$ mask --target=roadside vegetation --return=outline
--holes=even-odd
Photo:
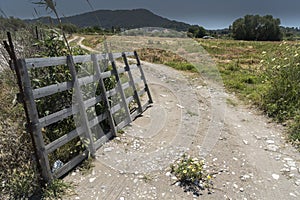
[[[300,94],[300,46],[299,42],[269,42],[247,41],[225,40],[206,40],[200,39],[198,41],[210,54],[215,60],[223,79],[226,88],[231,92],[233,92],[245,101],[260,108],[270,117],[278,122],[288,126],[290,139],[296,146],[300,147]]]
[[[0,86],[1,88],[0,99],[0,178],[1,182],[0,187],[0,199],[25,199],[33,195],[40,199],[43,198],[48,199],[58,198],[67,190],[68,185],[58,180],[52,181],[54,182],[43,187],[42,183],[31,137],[26,128],[25,112],[21,103],[17,101],[16,94],[19,93],[16,77],[13,71],[1,61]],[[24,29],[18,31],[14,37],[14,42],[18,58],[27,57],[62,56],[67,54],[67,49],[58,32],[55,29],[43,30],[43,40],[38,40],[32,35],[30,31]],[[51,111],[61,104],[62,97],[51,97],[53,98],[42,99],[36,102],[39,110],[39,115],[42,116],[47,112]],[[38,87],[49,82],[58,81],[66,77],[62,68],[56,73],[57,77],[53,77],[53,73],[44,71],[43,79],[34,79],[32,83],[34,87]],[[45,129],[44,136],[47,139],[59,136],[58,129],[71,128],[70,124],[65,122],[64,127],[48,127]],[[73,150],[65,148],[63,153],[58,151],[49,159],[54,160],[58,159],[54,156],[60,156],[65,159],[69,154],[64,153]],[[80,54],[85,53],[79,47],[72,48],[74,54]],[[52,100],[57,103],[54,106],[50,108],[48,103]],[[39,73],[34,71],[33,74],[41,76],[41,72]],[[5,56],[8,61],[8,55],[5,55]],[[5,53],[4,49],[0,50]],[[23,51],[19,51],[21,47]],[[74,147],[78,149],[78,145]]]
[[[140,58],[140,59],[145,61],[159,64],[163,64],[171,67],[178,70],[195,72],[197,71],[195,67],[185,59],[172,52],[160,49],[143,48],[138,50],[137,51]]]

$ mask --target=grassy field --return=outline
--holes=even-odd
[[[269,54],[273,55],[280,50],[280,43],[272,42],[249,42],[245,41],[223,40],[202,40],[202,39],[198,41],[213,58],[216,62],[223,79],[223,81],[227,89],[232,92],[236,92],[238,96],[242,98],[246,98],[251,102],[256,103],[260,103],[260,93],[264,88],[262,73],[262,64],[261,62],[264,58],[265,60],[263,52],[269,51]]]
[[[300,135],[300,100],[299,96],[300,90],[300,42],[268,42],[246,41],[222,40],[206,40],[200,39],[198,41],[213,58],[217,64],[218,68],[220,72],[225,86],[228,91],[236,93],[239,97],[245,101],[255,105],[262,109],[268,116],[281,123],[288,124],[291,141],[299,147]]]

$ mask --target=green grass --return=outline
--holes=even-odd
[[[265,85],[263,82],[264,77],[262,75],[261,62],[264,58],[263,52],[271,50],[271,54],[276,53],[279,49],[280,43],[272,42],[257,42],[245,41],[223,40],[204,40],[200,39],[199,42],[205,49],[213,58],[216,62],[217,66],[222,77],[224,83],[227,89],[232,92],[236,92],[239,97],[250,100],[254,103],[261,103],[261,93],[264,89]]]
[[[170,62],[166,62],[162,64],[164,64],[175,69],[184,71],[188,71],[197,72],[196,68],[190,63],[186,62],[179,62],[174,61]]]
[[[82,44],[91,48],[95,48],[94,49],[96,48],[98,44],[102,43],[104,40],[104,36],[102,35],[87,35],[83,36],[86,38],[82,41]]]
[[[198,41],[213,58],[217,65],[218,69],[221,74],[224,84],[227,90],[235,93],[242,99],[256,105],[264,111],[269,116],[281,123],[286,122],[289,127],[290,138],[295,144],[299,145],[300,137],[300,100],[299,96],[300,90],[300,51],[298,42],[268,42],[246,41],[222,40],[207,40],[199,39]]]

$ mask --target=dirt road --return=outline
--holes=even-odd
[[[200,76],[177,71],[163,65],[157,65],[144,62],[143,65],[155,103],[143,115],[126,128],[124,133],[106,144],[98,150],[96,158],[92,172],[83,175],[78,171],[74,172],[67,176],[65,180],[74,182],[76,195],[65,197],[71,199],[100,199],[110,200],[152,199],[300,199],[300,154],[290,144],[286,143],[283,127],[273,123],[259,112],[240,103],[233,94],[228,94],[217,85],[204,81]],[[211,195],[206,191],[199,197],[185,191],[174,183],[175,179],[169,174],[169,165],[182,155],[184,152],[204,159],[207,164],[207,168],[213,175],[214,188]]]

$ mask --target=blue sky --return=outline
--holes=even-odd
[[[68,16],[91,11],[101,9],[126,9],[143,8],[148,9],[161,16],[174,20],[186,22],[190,24],[198,24],[205,27],[207,29],[227,28],[235,19],[242,17],[247,14],[258,14],[263,15],[270,14],[277,18],[281,18],[281,25],[286,26],[300,27],[300,0],[215,0],[55,0],[60,15]],[[32,18],[38,16],[48,15],[44,8],[39,7],[32,3],[40,0],[0,0],[0,9],[8,16],[12,16],[22,18]],[[93,9],[89,6],[88,1],[92,5]],[[34,10],[35,7],[38,15]]]

